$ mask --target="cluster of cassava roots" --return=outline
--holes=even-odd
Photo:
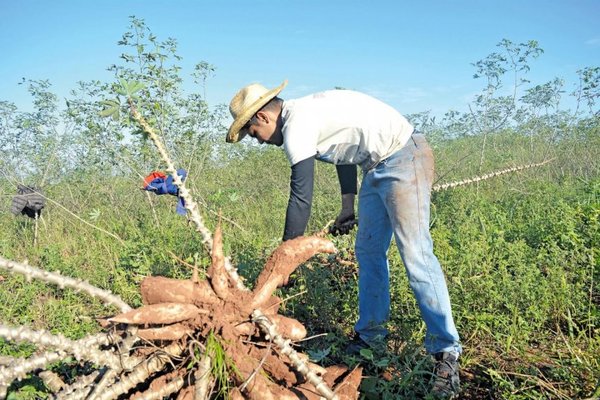
[[[213,238],[212,261],[205,279],[199,280],[196,273],[190,280],[179,280],[156,276],[145,277],[140,286],[143,306],[133,310],[115,296],[82,282],[0,258],[0,265],[12,271],[79,289],[120,307],[124,312],[100,321],[105,332],[75,341],[43,331],[34,331],[24,327],[13,328],[0,324],[0,337],[17,342],[34,343],[41,351],[27,359],[16,358],[5,359],[0,367],[0,394],[3,398],[11,381],[25,377],[27,373],[37,372],[57,399],[114,399],[118,398],[157,399],[168,397],[178,399],[207,399],[216,397],[214,367],[215,357],[224,357],[232,384],[222,396],[233,399],[357,399],[362,374],[360,368],[350,371],[340,366],[323,368],[308,361],[307,357],[295,351],[291,344],[306,337],[306,328],[299,321],[278,314],[281,300],[273,294],[297,267],[315,254],[335,252],[335,248],[329,240],[315,236],[299,238],[282,243],[270,256],[252,291],[246,289],[227,271],[220,231],[218,227]],[[50,363],[73,356],[82,362],[95,365],[80,377],[67,386],[61,377],[47,368]],[[212,334],[226,355],[217,355],[207,347],[207,340]]]

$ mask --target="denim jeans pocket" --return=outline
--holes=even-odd
[[[408,163],[412,163],[415,157],[415,143],[411,140],[409,140],[404,147],[399,150],[386,159],[380,163],[382,167],[389,168],[401,168],[405,167]]]

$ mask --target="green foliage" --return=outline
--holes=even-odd
[[[216,382],[217,386],[216,391],[216,395],[226,397],[231,388],[230,385],[231,380],[228,378],[233,374],[238,374],[239,372],[231,359],[227,354],[217,336],[212,331],[207,338],[205,346],[205,354],[210,357],[211,363],[210,371]]]
[[[596,104],[596,100],[600,97],[600,66],[596,66],[592,67],[587,67],[577,71],[579,78],[579,85],[573,94],[578,99],[578,107],[583,100],[589,109],[590,113],[594,113],[596,116],[599,114],[600,110],[593,110]]]

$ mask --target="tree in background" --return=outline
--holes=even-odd
[[[118,43],[127,50],[120,57],[123,63],[111,65],[108,70],[114,73],[116,80],[110,83],[97,81],[79,82],[65,101],[66,107],[59,107],[59,99],[51,90],[51,83],[46,80],[22,80],[33,99],[33,112],[20,111],[13,103],[0,101],[0,150],[4,155],[0,167],[18,181],[31,180],[37,184],[71,176],[82,176],[88,173],[119,174],[133,169],[141,174],[161,166],[148,148],[145,138],[130,121],[128,113],[118,112],[123,105],[114,101],[121,82],[135,82],[142,88],[138,96],[144,115],[158,130],[174,156],[182,164],[194,158],[198,159],[213,156],[219,152],[218,140],[227,110],[221,106],[211,110],[205,100],[206,80],[214,74],[215,68],[207,62],[198,62],[192,74],[193,80],[202,93],[183,94],[180,60],[175,39],[159,41],[141,19],[130,17],[130,27]],[[113,118],[104,118],[108,114]]]

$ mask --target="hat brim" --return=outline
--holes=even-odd
[[[272,99],[275,97],[284,89],[288,82],[286,79],[281,85],[267,92],[256,101],[242,113],[240,113],[231,125],[226,136],[226,142],[231,143],[239,142],[247,133],[240,131],[246,123],[251,119],[253,115],[257,112]]]

